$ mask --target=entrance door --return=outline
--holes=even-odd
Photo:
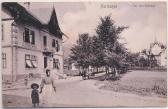
[[[47,66],[47,57],[44,57],[44,68],[47,68],[48,64]]]

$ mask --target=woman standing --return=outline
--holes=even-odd
[[[42,80],[40,86],[40,90],[41,88],[40,93],[42,93],[42,98],[41,102],[42,100],[42,105],[47,105],[47,106],[52,103],[52,99],[50,98],[55,97],[53,95],[55,94],[52,92],[56,92],[56,86],[52,77],[50,77],[50,71],[48,68],[46,71],[46,75]]]

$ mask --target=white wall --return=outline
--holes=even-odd
[[[165,50],[161,55],[161,66],[167,67],[167,50]]]
[[[63,55],[63,50],[62,39],[60,39],[48,33],[49,32],[40,31],[40,36],[41,44],[40,42],[41,46],[41,50],[45,49],[44,48],[43,41],[43,36],[47,36],[47,47],[49,50],[53,50],[54,53],[59,55]],[[59,52],[56,52],[56,49],[52,47],[52,41],[53,39],[58,40],[58,41],[60,48]]]
[[[9,20],[11,21],[2,21],[3,29],[3,34],[2,47],[5,46],[10,46],[11,44],[11,25],[13,22],[13,20]]]
[[[16,63],[18,66],[17,65],[17,70],[18,72],[16,73],[20,74],[24,74],[27,73],[25,74],[34,73],[43,73],[43,68],[44,70],[43,65],[43,58],[41,57],[43,57],[41,52],[29,50],[24,49],[20,48],[18,48],[17,53],[17,58],[18,58]],[[26,64],[25,59],[25,55],[28,54],[33,55],[37,57],[37,68],[26,68],[25,66]]]
[[[60,68],[59,70],[55,69],[50,69],[54,72],[59,73],[63,73],[63,54],[62,39],[60,39],[48,33],[38,29],[38,28],[23,24],[19,22],[16,22],[17,28],[18,31],[16,35],[15,42],[17,42],[15,48],[16,56],[13,55],[14,61],[15,61],[14,64],[16,68],[13,69],[16,71],[16,75],[23,75],[27,74],[32,73],[36,74],[37,73],[45,74],[44,63],[44,57],[42,53],[44,50],[43,40],[43,36],[47,36],[47,45],[49,49],[49,51],[52,51],[53,49],[54,54],[54,58],[59,59],[60,63]],[[15,21],[11,20],[7,20],[9,21],[2,21],[4,29],[4,39],[2,42],[2,52],[6,53],[7,63],[7,67],[6,69],[2,69],[3,75],[11,75],[12,73],[12,47],[11,47],[14,40],[12,39],[11,28],[11,24]],[[35,32],[35,45],[23,42],[23,32],[25,31],[25,27]],[[28,54],[36,56],[38,61],[37,60],[38,67],[36,68],[26,68],[25,65],[25,54]],[[52,47],[52,39],[58,40],[60,47],[60,51],[56,53],[56,49]],[[3,18],[9,18],[10,16],[4,9],[2,14]],[[53,64],[53,61],[50,63]]]
[[[17,39],[18,45],[19,46],[21,46],[25,48],[28,48],[36,50],[41,50],[41,45],[42,41],[40,37],[40,33],[38,29],[39,28],[31,27],[33,26],[24,25],[20,23],[17,23],[18,31],[19,29],[18,35],[18,39],[17,37],[18,41]],[[27,28],[35,32],[35,44],[34,45],[29,43],[24,42],[23,39],[23,33],[25,32],[25,28]]]
[[[2,68],[2,74],[6,75],[10,75],[12,71],[11,66],[12,68],[12,61],[11,63],[12,57],[12,55],[11,48],[7,47],[9,48],[4,48],[2,49],[2,53],[5,53],[6,55],[6,68]],[[1,60],[1,62],[2,62],[2,61]]]

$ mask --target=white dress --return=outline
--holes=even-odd
[[[54,81],[51,77],[44,77],[42,80],[40,87],[42,87],[42,92],[40,100],[41,99],[40,101],[43,107],[51,107],[54,101],[53,100],[54,94],[55,96],[54,87],[56,88]]]

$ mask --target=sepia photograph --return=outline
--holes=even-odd
[[[2,108],[77,108],[102,108],[155,107],[167,107],[167,1],[120,1],[90,1],[68,2],[68,0],[63,2],[1,2],[1,84]]]

